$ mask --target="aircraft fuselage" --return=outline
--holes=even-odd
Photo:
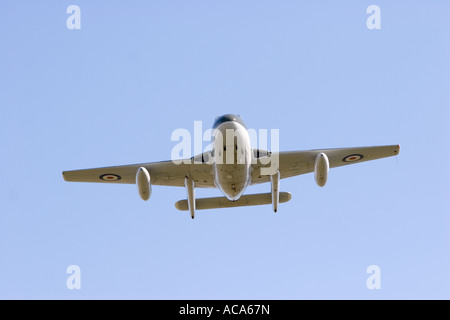
[[[239,116],[231,115],[226,115],[217,118],[213,127],[214,131],[214,141],[212,154],[214,158],[213,166],[214,178],[214,182],[216,186],[229,200],[234,201],[238,200],[243,193],[250,182],[251,178],[251,168],[252,154],[249,134],[244,124]]]

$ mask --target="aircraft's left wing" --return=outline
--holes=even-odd
[[[271,156],[278,156],[279,160],[279,170],[281,179],[308,173],[313,172],[316,158],[319,153],[325,153],[329,160],[329,167],[333,168],[383,158],[398,155],[400,149],[399,145],[390,145],[386,146],[363,147],[349,148],[321,149],[316,150],[298,151],[292,151],[275,153]],[[262,157],[257,164],[253,164],[252,180],[251,184],[257,184],[270,181],[270,176],[261,174],[261,168],[268,167],[271,165],[261,163],[263,159]]]
[[[185,187],[185,177],[189,176],[194,179],[196,187],[205,188],[215,187],[212,174],[212,166],[206,163],[193,163],[193,159],[189,159],[191,163],[186,163],[176,164],[171,161],[156,162],[128,165],[78,170],[66,171],[62,173],[65,181],[82,182],[113,183],[132,184],[136,184],[136,176],[137,170],[141,167],[145,167],[150,175],[152,185],[175,186]]]

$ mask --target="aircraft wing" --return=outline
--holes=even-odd
[[[184,179],[188,175],[194,179],[196,188],[216,188],[213,179],[212,165],[207,163],[204,155],[199,155],[194,158],[198,163],[194,163],[193,158],[189,159],[191,163],[182,163],[178,165],[171,161],[156,162],[128,165],[106,167],[67,171],[63,172],[64,181],[85,182],[131,184],[136,184],[136,176],[137,170],[141,167],[145,167],[150,174],[152,185],[175,186],[184,187]],[[331,168],[383,158],[397,155],[399,152],[399,145],[393,145],[391,146],[363,147],[355,148],[322,149],[306,151],[291,151],[278,153],[279,159],[279,168],[281,179],[303,174],[309,173],[314,171],[315,159],[318,153],[325,153],[329,160],[330,169]],[[266,156],[267,152],[260,151],[261,156],[256,164],[252,164],[252,180],[251,184],[258,184],[270,181],[270,176],[261,174],[261,168],[269,167],[269,164],[263,164],[262,161]],[[277,156],[274,152],[271,156]]]
[[[360,147],[352,148],[323,149],[304,151],[293,151],[273,153],[272,156],[279,155],[279,169],[281,179],[304,174],[314,172],[315,160],[318,153],[325,153],[329,160],[329,166],[332,168],[383,158],[398,155],[400,149],[399,145],[390,145],[388,146]],[[263,156],[253,165],[252,180],[251,184],[258,184],[270,181],[270,176],[261,174],[261,168],[267,167],[271,164],[263,164]]]
[[[194,179],[196,187],[205,188],[211,188],[215,187],[213,180],[212,170],[212,166],[204,162],[200,163],[195,163],[189,159],[190,163],[186,163],[176,164],[171,161],[156,162],[128,165],[105,167],[89,169],[66,171],[62,173],[65,181],[82,182],[112,183],[127,184],[135,184],[137,171],[141,167],[145,167],[148,171],[150,175],[152,185],[175,186],[185,187],[185,177],[189,175]]]

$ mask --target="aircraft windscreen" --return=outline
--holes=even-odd
[[[240,124],[245,127],[246,127],[245,124],[239,115],[230,114],[226,114],[216,118],[213,125],[213,129],[217,128],[219,125],[225,122],[232,121],[234,121]]]

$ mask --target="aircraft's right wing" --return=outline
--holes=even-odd
[[[196,187],[203,188],[215,188],[212,173],[212,165],[205,163],[203,155],[199,155],[194,158],[188,159],[191,163],[186,163],[176,164],[172,161],[166,161],[127,165],[116,166],[77,170],[63,171],[64,181],[81,182],[113,183],[124,184],[135,184],[137,170],[141,167],[146,168],[150,175],[152,185],[175,186],[185,187],[185,177],[190,176],[194,179]],[[199,163],[194,163],[195,158]]]
[[[330,168],[338,167],[398,155],[400,149],[399,145],[391,145],[387,146],[362,147],[350,148],[323,149],[304,151],[293,151],[274,153],[270,156],[279,156],[279,170],[281,179],[313,172],[316,158],[319,153],[325,153],[329,160],[329,164]],[[252,175],[252,180],[251,184],[257,184],[271,181],[269,176],[261,173],[261,168],[268,168],[271,164],[263,164],[263,156],[257,163],[252,165],[253,170]]]

